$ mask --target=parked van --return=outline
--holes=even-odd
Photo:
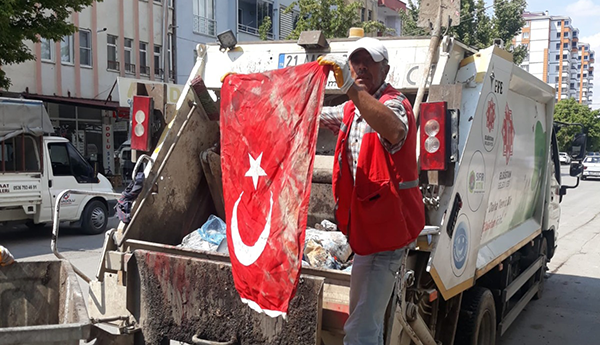
[[[51,222],[56,198],[63,190],[70,189],[103,192],[114,192],[109,180],[95,170],[66,138],[49,136],[54,131],[48,115],[41,101],[0,98],[0,174],[0,223],[21,222],[32,228],[44,226],[46,222]],[[109,200],[103,197],[96,197],[66,194],[61,201],[61,220],[69,222],[80,227],[84,234],[97,234],[105,231],[109,217],[114,211],[115,199]]]

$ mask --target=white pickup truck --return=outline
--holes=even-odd
[[[0,223],[19,222],[27,224],[30,228],[41,227],[51,221],[56,198],[63,190],[72,189],[100,192],[113,192],[112,186],[108,179],[97,172],[64,137],[47,136],[54,130],[42,102],[38,101],[4,98],[0,98],[0,185]],[[95,197],[84,195],[65,194],[61,203],[61,219],[80,226],[83,233],[90,234],[98,234],[106,229],[109,213],[114,207],[116,200],[108,200],[103,197]]]

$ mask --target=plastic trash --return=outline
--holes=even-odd
[[[211,215],[208,219],[202,226],[202,227],[192,232],[184,237],[180,246],[182,247],[215,252],[226,237],[226,225],[218,216]]]
[[[10,252],[6,247],[0,245],[0,266],[5,266],[13,264],[15,261],[13,256]]]
[[[339,269],[340,265],[327,250],[316,241],[310,238],[306,243],[304,251],[304,254],[307,260],[311,267],[325,268],[334,269]]]
[[[309,228],[308,228],[305,235],[306,241],[310,240],[314,240],[327,250],[329,254],[341,263],[345,263],[352,253],[352,251],[345,235],[339,231],[325,231]]]
[[[337,225],[334,223],[330,221],[325,219],[321,223],[317,223],[315,226],[315,228],[319,230],[330,231],[337,231]]]

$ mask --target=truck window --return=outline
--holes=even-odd
[[[3,141],[0,145],[0,159],[1,165],[0,170],[3,172],[40,172],[40,160],[39,149],[36,138],[23,134]]]
[[[98,182],[93,169],[70,143],[53,143],[48,145],[50,153],[52,168],[54,176],[74,176],[79,183],[94,183]]]

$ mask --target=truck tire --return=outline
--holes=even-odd
[[[459,317],[454,345],[495,345],[496,341],[496,315],[494,298],[490,290],[486,288],[476,286],[463,293],[460,317]]]
[[[103,233],[106,228],[108,220],[108,214],[107,209],[104,203],[98,200],[91,200],[86,206],[82,214],[81,219],[81,229],[82,233],[91,235]]]
[[[44,229],[46,225],[46,223],[34,223],[33,221],[29,221],[24,224],[29,228],[29,229],[35,231],[39,231]]]
[[[543,295],[544,288],[546,277],[547,268],[548,248],[548,242],[545,236],[542,239],[540,247],[540,255],[545,255],[546,259],[543,264],[539,280],[539,284],[538,291],[532,298],[536,300],[540,299]]]

